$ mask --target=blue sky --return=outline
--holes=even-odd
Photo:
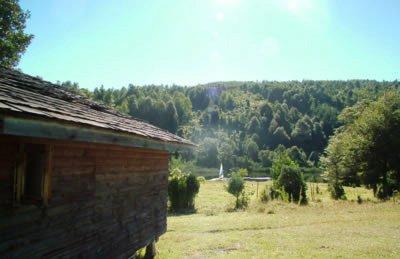
[[[76,81],[83,87],[92,89],[101,85],[117,88],[132,83],[137,85],[150,84],[174,84],[187,85],[226,80],[291,80],[314,79],[366,79],[389,80],[400,79],[400,1],[353,0],[349,1],[307,0],[117,0],[54,0],[42,1],[22,0],[20,6],[31,11],[31,18],[28,22],[27,30],[36,36],[18,66],[26,73],[40,76],[47,80]]]

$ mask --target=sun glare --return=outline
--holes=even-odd
[[[240,4],[240,0],[215,0],[217,4],[227,6],[234,6]]]
[[[286,6],[287,8],[290,12],[298,14],[308,10],[312,8],[312,4],[310,0],[289,0],[286,2]]]

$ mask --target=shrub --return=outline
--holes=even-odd
[[[268,189],[267,187],[261,192],[260,199],[261,201],[266,203],[270,201],[271,199],[269,195]]]
[[[248,207],[250,199],[250,195],[244,191],[243,191],[239,197],[237,207],[234,209],[244,209]]]
[[[363,202],[363,200],[359,194],[357,197],[357,202],[358,204],[362,204]]]
[[[298,164],[292,160],[291,159],[287,153],[286,151],[282,151],[274,158],[271,169],[271,175],[274,180],[277,180],[282,171],[283,167],[287,166],[290,167],[295,168],[299,168]]]
[[[272,200],[273,200],[277,199],[281,197],[281,192],[273,186],[270,186],[269,189],[269,195],[271,199]]]
[[[262,192],[261,195],[261,201],[263,202],[267,202],[271,200],[275,200],[276,199],[281,198],[281,194],[279,190],[278,190],[273,186],[268,186],[268,184]]]
[[[382,200],[386,200],[390,198],[389,197],[393,195],[393,190],[389,184],[385,183],[382,183],[377,185],[377,189],[375,195],[378,199]]]
[[[248,176],[248,170],[245,168],[240,168],[237,173],[242,177],[244,177]]]
[[[314,201],[317,194],[320,194],[320,190],[318,184],[319,183],[312,182],[309,184],[310,190],[310,192],[311,200]]]
[[[197,179],[199,183],[205,183],[206,181],[205,177],[203,176],[198,176]]]
[[[192,174],[187,174],[186,177],[186,199],[187,207],[185,208],[194,209],[195,202],[194,201],[196,195],[198,194],[200,186],[200,182],[198,181],[197,177]]]
[[[393,192],[393,194],[392,199],[393,197],[393,202],[396,203],[396,201],[400,200],[400,192],[396,190]]]
[[[195,167],[194,165],[194,161],[186,161],[180,157],[171,157],[171,159],[169,165],[169,170],[171,173],[174,169],[178,169],[184,172],[194,172]]]
[[[178,169],[176,168],[171,171],[169,179],[168,191],[168,195],[170,203],[170,210],[174,212],[178,212],[184,210],[194,210],[195,204],[195,197],[199,191],[200,185],[199,181],[195,176],[191,174],[183,173]]]
[[[247,207],[248,203],[248,199],[244,192],[245,187],[245,183],[243,178],[239,172],[234,172],[228,182],[227,190],[228,192],[236,197],[235,209],[239,209],[242,208]]]
[[[287,192],[282,189],[280,190],[279,191],[279,197],[282,201],[287,202],[291,202],[290,196]]]
[[[281,189],[287,193],[289,202],[298,202],[301,204],[307,204],[307,198],[306,194],[307,186],[303,179],[302,175],[299,169],[295,167],[283,166],[280,175],[275,183],[276,187]]]
[[[345,192],[343,186],[338,182],[334,182],[328,186],[328,189],[330,193],[332,198],[336,200],[342,199],[340,200],[345,200],[346,198]]]

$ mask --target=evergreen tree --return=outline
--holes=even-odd
[[[256,142],[255,143],[252,139],[248,139],[250,140],[246,141],[244,149],[245,149],[245,154],[254,161],[256,161],[258,160],[258,156],[259,148]]]
[[[307,118],[301,118],[296,124],[292,133],[291,132],[291,137],[295,145],[304,147],[308,145],[307,150],[311,149],[310,145],[312,138],[312,128],[310,128],[310,123],[308,123]]]
[[[179,124],[183,124],[188,122],[191,116],[192,110],[192,104],[189,98],[184,95],[183,93],[179,92],[174,94],[174,102],[177,112],[178,116]]]
[[[130,99],[129,97],[128,104],[128,111],[129,115],[131,115],[133,117],[138,117],[138,111],[139,113],[138,105],[135,99],[136,98],[131,97]]]
[[[260,129],[260,123],[258,119],[256,118],[258,117],[253,116],[249,123],[247,127],[248,132],[251,133],[258,133]]]
[[[178,128],[178,117],[176,109],[174,105],[170,100],[167,104],[166,109],[166,117],[165,115],[166,121],[166,129],[172,133],[176,133],[176,132]]]
[[[272,136],[273,142],[273,147],[275,147],[280,144],[285,145],[283,146],[288,146],[290,142],[290,138],[283,127],[278,127],[275,131]]]
[[[271,105],[267,102],[263,102],[259,109],[260,115],[265,118],[267,123],[269,123],[271,120],[273,115],[273,111]]]

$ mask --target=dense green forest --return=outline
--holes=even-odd
[[[367,80],[333,81],[306,81],[272,82],[220,82],[192,87],[172,86],[137,86],[131,85],[117,89],[100,87],[90,91],[80,88],[78,84],[69,82],[60,83],[61,86],[137,118],[147,121],[167,130],[189,139],[199,145],[197,150],[184,158],[195,161],[196,166],[215,168],[222,162],[225,169],[247,168],[251,174],[255,172],[268,174],[274,157],[285,149],[290,157],[304,169],[316,167],[320,157],[328,143],[329,138],[342,123],[337,117],[343,109],[363,100],[375,100],[387,90],[399,91],[400,83],[396,81],[390,82],[383,82]]]

